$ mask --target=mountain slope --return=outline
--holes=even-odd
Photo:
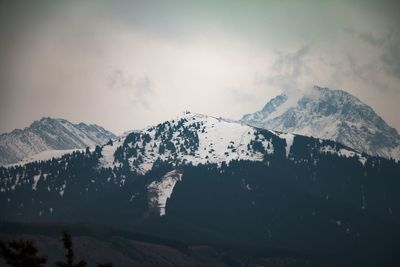
[[[0,219],[7,221],[74,222],[94,222],[133,229],[139,232],[148,233],[193,244],[210,244],[240,248],[255,253],[271,253],[283,251],[298,255],[314,255],[347,262],[348,266],[374,266],[398,248],[400,215],[400,181],[398,177],[400,165],[394,161],[362,154],[336,142],[257,128],[224,119],[186,112],[183,116],[140,130],[123,135],[92,151],[76,151],[56,159],[0,169]]]
[[[66,120],[62,119],[43,118],[34,122],[29,127],[22,129],[17,129],[11,132],[0,135],[0,165],[15,163],[20,161],[26,158],[47,150],[61,150],[85,148],[88,146],[92,147],[98,144],[103,144],[116,136],[102,127],[93,124],[89,125],[83,123],[73,124]]]
[[[125,136],[119,137],[113,142],[106,145],[102,148],[102,156],[100,160],[100,166],[104,168],[111,168],[124,166],[139,174],[143,174],[152,169],[153,165],[159,161],[171,163],[178,166],[188,164],[192,165],[207,164],[228,164],[233,160],[239,160],[262,161],[266,155],[277,155],[290,158],[290,151],[295,135],[272,131],[264,130],[233,121],[189,112],[179,117],[139,131],[134,131]],[[342,145],[321,140],[321,145],[317,147],[318,153],[333,153],[350,157],[357,156],[361,162],[365,162],[366,158],[359,153]]]
[[[184,115],[148,128],[123,135],[92,151],[75,151],[70,154],[62,155],[57,159],[40,162],[32,162],[24,165],[1,169],[1,178],[0,191],[13,194],[21,189],[34,194],[38,191],[43,191],[62,201],[65,195],[87,192],[92,188],[97,192],[123,188],[134,181],[138,177],[143,177],[145,184],[141,184],[139,191],[146,192],[143,200],[159,215],[165,214],[166,200],[172,195],[174,186],[181,181],[183,173],[182,168],[193,166],[215,166],[219,168],[224,168],[233,162],[256,162],[269,165],[272,159],[280,161],[306,164],[314,166],[322,159],[333,156],[351,162],[360,168],[366,165],[368,161],[374,158],[362,154],[340,144],[330,141],[322,140],[260,129],[228,120],[192,113],[185,113]],[[134,200],[139,192],[129,192],[129,200]],[[56,200],[48,204],[57,204]]]
[[[56,218],[60,215],[64,217],[65,210],[60,214],[64,202],[69,199],[77,205],[78,210],[86,208],[79,205],[81,199],[101,197],[107,199],[107,195],[116,192],[113,197],[120,200],[121,210],[124,202],[127,207],[138,205],[134,208],[128,208],[137,216],[145,214],[154,214],[165,216],[169,198],[173,196],[175,186],[180,183],[185,175],[185,168],[207,166],[224,169],[232,164],[252,162],[268,167],[274,162],[285,165],[292,165],[291,170],[299,166],[313,169],[320,164],[335,165],[335,161],[327,162],[331,158],[339,160],[344,167],[343,171],[348,171],[345,166],[349,164],[358,171],[372,165],[378,169],[382,159],[367,156],[335,142],[296,135],[264,130],[231,121],[193,113],[187,113],[179,117],[139,131],[135,131],[119,137],[92,151],[75,151],[70,154],[62,155],[58,159],[0,169],[1,182],[0,191],[9,196],[10,203],[3,203],[6,210],[1,214],[13,216],[23,210],[22,214],[29,217],[46,216]],[[23,195],[38,194],[48,200],[43,200],[44,206],[26,203],[19,207],[26,200],[18,198]],[[106,212],[109,203],[103,203],[101,213]],[[244,182],[243,187],[249,189],[253,187]],[[22,189],[26,194],[19,195]],[[87,210],[81,213],[88,215]],[[328,175],[321,172],[322,177]],[[25,205],[32,206],[28,210]],[[110,203],[115,203],[115,198]],[[393,163],[388,161],[389,166]]]
[[[333,90],[316,86],[306,92],[301,94],[300,93],[282,94],[274,98],[265,105],[262,110],[243,116],[241,122],[258,127],[274,130],[299,134],[337,141],[359,151],[374,155],[390,158],[400,159],[400,136],[396,130],[388,125],[380,116],[375,113],[373,109],[355,97],[348,93],[340,90]]]

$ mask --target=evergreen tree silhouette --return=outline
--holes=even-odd
[[[47,258],[38,255],[38,249],[34,246],[33,241],[27,240],[15,240],[6,242],[0,240],[0,257],[4,259],[7,264],[14,267],[41,267],[47,262]],[[74,254],[72,246],[72,240],[71,236],[68,232],[64,231],[62,241],[64,245],[64,249],[66,260],[66,262],[56,262],[56,267],[86,267],[87,263],[83,260],[79,261],[80,262],[74,264]],[[105,263],[103,264],[98,264],[98,267],[113,267],[112,263]]]
[[[68,232],[64,231],[62,240],[64,245],[64,249],[66,260],[66,262],[57,262],[56,265],[58,267],[86,267],[87,265],[87,263],[86,262],[82,260],[75,264],[74,263],[74,255],[72,247],[72,241],[71,236]]]
[[[34,246],[33,241],[16,240],[7,242],[0,241],[0,256],[4,259],[7,264],[12,266],[19,267],[23,266],[26,267],[39,267],[46,263],[46,258],[38,255],[38,249]]]

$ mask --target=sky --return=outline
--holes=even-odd
[[[390,125],[400,131],[400,4],[396,1],[342,1],[338,0],[314,1],[233,1],[101,1],[36,1],[0,0],[0,134],[18,128],[22,128],[43,117],[63,118],[75,122],[96,123],[118,134],[134,129],[140,129],[177,116],[186,110],[221,117],[240,119],[244,114],[258,111],[273,97],[287,90],[303,90],[314,85],[345,90],[369,105]]]

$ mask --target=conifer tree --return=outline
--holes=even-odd
[[[87,265],[87,263],[86,262],[82,260],[75,264],[74,263],[74,255],[72,247],[72,241],[71,236],[68,232],[64,231],[62,240],[64,245],[64,251],[66,259],[66,262],[57,262],[56,265],[58,267],[86,267]]]
[[[46,263],[46,258],[38,255],[38,249],[34,246],[33,241],[15,240],[17,241],[12,241],[6,242],[0,241],[0,255],[5,261],[9,265],[16,267],[26,266],[29,267],[39,267]]]

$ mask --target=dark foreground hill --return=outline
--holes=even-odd
[[[0,223],[0,240],[20,239],[27,240],[33,240],[41,255],[47,256],[47,262],[45,266],[53,266],[56,261],[63,260],[64,254],[60,234],[63,230],[68,229],[73,235],[73,249],[77,260],[85,260],[89,266],[95,266],[99,263],[111,262],[115,266],[137,266],[141,267],[170,266],[180,267],[193,266],[213,266],[217,267],[240,266],[270,266],[274,267],[281,266],[329,267],[342,266],[329,256],[325,255],[302,254],[297,252],[273,248],[261,250],[252,250],[248,247],[240,247],[215,245],[189,244],[179,241],[157,237],[153,235],[140,234],[92,224],[50,224],[38,223],[32,224],[10,223]],[[3,262],[0,258],[0,266],[8,266]]]

